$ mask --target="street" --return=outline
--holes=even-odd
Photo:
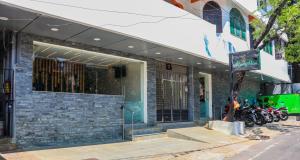
[[[287,159],[291,160],[295,160],[300,158],[300,129],[299,127],[291,126],[285,133],[281,135],[270,140],[264,141],[256,145],[250,147],[249,149],[242,152],[238,154],[231,158],[228,158],[228,160],[287,160]]]

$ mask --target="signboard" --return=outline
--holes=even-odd
[[[250,51],[238,52],[230,54],[230,63],[233,72],[238,71],[243,71],[256,70],[260,70],[261,66],[260,63],[260,59],[259,52],[255,50],[248,50]]]

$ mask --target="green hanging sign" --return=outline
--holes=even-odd
[[[256,70],[260,70],[261,68],[259,52],[255,50],[248,50],[250,51],[238,52],[230,54],[229,59],[230,57],[230,63],[233,72],[238,71],[243,71]]]

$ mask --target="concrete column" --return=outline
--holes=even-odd
[[[147,111],[148,125],[155,125],[156,123],[156,87],[156,63],[153,61],[148,61],[147,64]]]

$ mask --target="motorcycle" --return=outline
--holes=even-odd
[[[256,120],[255,115],[255,110],[254,110],[249,107],[243,107],[243,108],[236,111],[235,112],[234,116],[235,120],[239,121],[243,121],[245,122],[245,126],[248,127],[253,127],[255,123]]]
[[[267,123],[263,114],[263,112],[261,108],[254,105],[251,105],[246,98],[244,101],[243,107],[247,107],[245,108],[249,107],[251,111],[252,112],[249,112],[253,118],[252,119],[256,125],[262,126],[262,125]]]
[[[289,117],[287,109],[284,107],[285,108],[281,110],[281,114],[282,113],[280,117],[281,119],[281,120],[285,121],[288,120]]]
[[[261,126],[266,123],[265,119],[262,113],[262,109],[259,107],[252,106],[253,111],[254,109],[255,120],[255,124]]]
[[[267,112],[272,115],[274,123],[275,122],[279,122],[280,121],[279,112],[277,112],[275,108],[271,107],[268,107]]]
[[[280,119],[284,121],[286,121],[288,118],[288,111],[286,107],[282,107],[278,109],[275,110],[278,112],[279,116]]]
[[[255,120],[255,116],[254,113],[255,111],[249,106],[245,106],[247,105],[240,107],[239,109],[234,112],[234,120],[239,121],[243,121],[245,122],[245,126],[248,127],[253,127],[255,123],[254,124]],[[223,115],[223,117],[227,117],[225,116],[227,115],[229,111],[229,107],[230,107],[228,103],[225,107],[225,111]]]
[[[258,118],[256,119],[261,119],[259,124],[257,125],[260,125],[268,123],[272,123],[273,121],[273,116],[266,110],[258,106],[252,106],[255,108],[256,112]]]
[[[278,109],[277,109],[273,107],[269,107],[268,110],[269,113],[273,116],[274,120],[274,122],[279,122],[281,120],[286,121],[288,118],[288,112],[286,107],[282,107]]]

